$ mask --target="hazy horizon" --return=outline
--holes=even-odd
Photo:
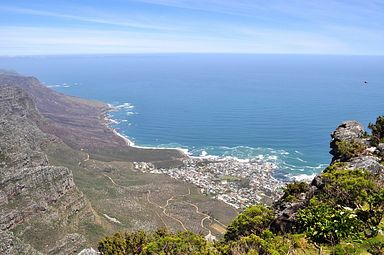
[[[296,54],[331,55],[384,55],[384,34],[381,29],[384,22],[384,1],[337,1],[333,0],[321,1],[258,1],[244,0],[240,1],[220,0],[203,1],[199,0],[157,0],[65,1],[61,0],[52,2],[44,0],[28,1],[15,1],[5,0],[0,7],[0,31],[2,35],[0,42],[0,56],[119,54],[168,54],[173,53],[188,54],[195,53],[204,54]]]

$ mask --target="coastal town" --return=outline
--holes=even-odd
[[[258,159],[248,160],[240,160],[230,157],[221,158],[213,157],[190,157],[184,161],[182,166],[175,168],[155,168],[151,163],[135,162],[134,165],[135,169],[143,172],[167,175],[175,179],[181,180],[195,185],[200,188],[202,193],[206,194],[222,201],[236,208],[244,208],[253,204],[260,203],[269,203],[277,198],[281,193],[283,183],[272,176],[273,171],[278,167],[275,164]]]

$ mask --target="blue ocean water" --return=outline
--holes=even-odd
[[[378,116],[384,114],[384,57],[364,56],[265,55],[187,54],[158,54],[152,55],[77,56],[25,57],[0,58],[0,69],[13,69],[20,73],[37,77],[48,86],[67,94],[99,100],[121,107],[111,116],[120,123],[114,126],[139,146],[178,147],[187,148],[190,154],[197,156],[202,155],[233,156],[244,159],[257,157],[278,164],[277,175],[297,175],[318,173],[330,161],[329,148],[330,134],[342,120],[357,119],[366,126]]]

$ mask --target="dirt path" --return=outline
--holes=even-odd
[[[166,202],[164,206],[162,206],[153,201],[150,200],[151,190],[148,190],[146,198],[148,203],[153,205],[161,209],[162,209],[162,213],[167,217],[179,223],[183,229],[183,230],[187,231],[188,230],[183,222],[179,219],[173,216],[169,213],[167,213],[167,208],[171,205],[171,201],[175,200],[178,197],[186,197],[192,194],[190,188],[188,188],[188,193],[180,195],[175,195],[166,200]],[[211,218],[208,214],[201,212],[198,206],[192,203],[188,202],[183,202],[195,208],[195,212],[203,217],[200,222],[201,227],[208,232],[208,235],[212,235],[211,230],[203,224],[207,220],[213,221],[212,220]],[[107,174],[103,174],[106,178],[110,180],[112,184],[118,187],[125,188],[130,188],[117,183],[109,176]],[[160,219],[164,225],[164,226],[168,228],[168,226],[161,216],[155,211],[156,214]],[[227,227],[219,221],[215,219],[212,219],[221,225],[225,228]]]
[[[174,199],[175,196],[174,196],[167,200],[166,205],[164,206],[162,206],[150,200],[150,196],[151,192],[149,189],[147,195],[147,200],[149,203],[154,205],[162,209],[162,213],[168,217],[178,222],[186,232],[187,230],[187,229],[182,221],[171,215],[166,213],[167,207],[168,205],[169,207],[169,202]]]
[[[118,184],[109,176],[106,174],[104,174],[102,175],[109,179],[112,183],[114,185],[118,187],[125,188],[129,188],[129,187]]]
[[[189,202],[185,202],[185,203],[194,207],[196,211],[197,214],[204,216],[204,217],[201,221],[200,223],[202,228],[206,230],[207,232],[208,230],[208,234],[211,235],[211,230],[209,228],[205,227],[204,222],[204,221],[208,219],[211,220],[209,215],[204,213],[200,211],[198,206],[194,204]]]

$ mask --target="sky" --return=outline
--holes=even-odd
[[[0,0],[0,55],[5,56],[27,55],[96,54],[155,53],[242,53],[283,54],[335,54],[358,55],[384,55],[384,0],[48,0]]]

